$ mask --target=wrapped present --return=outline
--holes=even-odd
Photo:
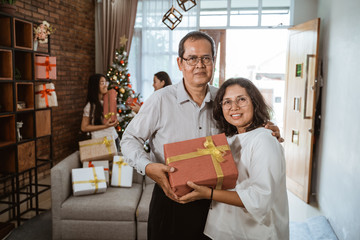
[[[51,79],[56,80],[56,57],[42,56],[35,56],[35,78],[38,79]]]
[[[53,83],[45,83],[47,84],[36,85],[35,88],[35,104],[36,108],[41,108],[54,107],[58,106],[57,98],[54,85]]]
[[[104,167],[95,167],[93,168],[82,168],[72,169],[72,180],[73,192],[74,196],[78,196],[105,192],[107,188],[104,171]]]
[[[112,171],[111,186],[130,187],[132,186],[133,174],[133,168],[126,163],[124,161],[122,157],[120,156],[114,156]]]
[[[87,161],[102,160],[112,160],[113,156],[117,153],[115,142],[113,138],[111,137],[106,137],[102,138],[98,138],[82,141],[79,142],[80,158],[81,162]]]
[[[111,119],[111,121],[116,121],[117,117],[116,115],[117,111],[117,94],[116,90],[112,89],[111,89],[104,95],[103,100],[104,101],[103,106],[104,124],[109,120],[107,119]]]
[[[164,144],[164,152],[166,164],[175,168],[175,172],[169,174],[169,181],[173,190],[178,196],[182,196],[192,191],[192,189],[186,185],[187,181],[191,181],[199,185],[202,185],[219,189],[231,189],[235,187],[238,176],[238,171],[225,135],[224,133],[216,135],[178,142],[166,144]]]
[[[107,160],[103,160],[105,161],[84,161],[83,164],[83,168],[100,167],[102,166],[104,168],[105,178],[108,185],[109,183],[109,161]]]
[[[129,96],[126,101],[125,104],[128,106],[135,106],[136,103],[138,105],[141,106],[141,103],[139,103],[137,98],[133,98]]]

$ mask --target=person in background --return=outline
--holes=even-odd
[[[199,186],[191,182],[187,184],[195,190],[179,199],[181,203],[187,203],[201,199],[210,199],[215,201],[208,215],[204,233],[212,239],[248,239],[257,240],[268,239],[275,240],[279,239],[284,240],[289,239],[289,215],[286,185],[286,170],[283,149],[277,140],[271,135],[271,131],[262,127],[270,120],[269,109],[260,92],[250,80],[242,78],[234,78],[226,81],[220,88],[214,101],[213,115],[219,129],[226,133],[239,173],[235,190],[219,190],[203,186]]]
[[[172,85],[172,82],[169,76],[166,72],[162,71],[161,71],[154,74],[153,83],[154,91],[156,91],[169,85]],[[140,109],[141,105],[137,104],[133,104],[133,105],[129,107],[136,113],[138,113]]]
[[[179,203],[179,198],[170,187],[167,174],[176,170],[172,167],[165,165],[163,145],[167,143],[175,142],[213,135],[220,133],[212,116],[212,110],[217,89],[208,84],[213,77],[215,48],[214,40],[204,32],[192,31],[183,37],[179,44],[177,63],[179,68],[183,75],[183,79],[178,83],[154,92],[143,104],[140,111],[131,121],[124,133],[120,144],[125,161],[142,175],[146,175],[156,182],[149,208],[148,229],[148,240],[185,240],[196,240],[209,239],[203,233],[210,204],[208,199],[193,201],[186,204]],[[144,149],[144,143],[148,138],[151,151],[149,155]],[[277,137],[281,137],[276,126],[270,126],[276,133]]]
[[[162,71],[161,71],[154,74],[153,83],[154,91],[156,91],[160,89],[169,85],[172,85],[172,82],[169,76],[166,72]]]
[[[107,92],[109,83],[106,79],[105,75],[99,74],[95,74],[89,77],[87,97],[86,104],[84,108],[82,120],[81,125],[81,131],[86,132],[91,132],[91,139],[97,138],[101,138],[106,136],[114,138],[118,151],[120,148],[118,134],[115,128],[119,121],[112,121],[110,119],[104,123],[103,120],[103,97]]]

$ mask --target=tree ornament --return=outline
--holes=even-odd
[[[121,93],[125,93],[125,89],[123,88],[121,88],[120,91]]]

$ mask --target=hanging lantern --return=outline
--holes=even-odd
[[[172,6],[163,17],[162,21],[168,28],[172,30],[181,22],[182,18],[182,14],[176,9]]]
[[[178,5],[179,3],[180,8],[184,10],[185,12],[189,10],[197,5],[196,2],[196,0],[177,0]]]

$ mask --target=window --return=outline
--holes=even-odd
[[[159,71],[166,71],[170,76],[173,83],[181,81],[182,75],[178,68],[176,60],[178,49],[178,44],[182,37],[190,31],[202,29],[247,29],[277,27],[282,28],[287,28],[290,24],[290,6],[292,0],[197,0],[197,6],[186,12],[182,11],[176,1],[160,0],[139,0],[134,32],[129,59],[129,69],[133,86],[138,93],[139,91],[145,101],[153,92],[152,82],[154,74]],[[172,4],[183,14],[183,20],[173,31],[169,30],[161,21],[164,14],[171,8]]]

